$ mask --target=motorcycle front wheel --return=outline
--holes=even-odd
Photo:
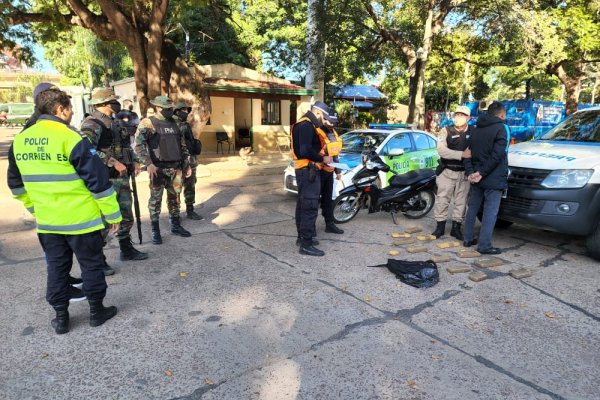
[[[334,201],[333,210],[333,218],[336,223],[340,224],[348,222],[356,216],[359,210],[358,199],[359,201],[359,195],[356,193],[348,193],[340,196]]]
[[[418,219],[423,217],[429,213],[433,207],[435,202],[435,196],[433,191],[429,190],[422,190],[414,196],[406,201],[412,208],[404,212],[405,216],[410,219]]]

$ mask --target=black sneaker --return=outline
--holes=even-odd
[[[79,289],[71,285],[69,287],[69,295],[70,297],[69,302],[78,302],[86,299],[86,297],[82,290]]]
[[[501,252],[503,251],[499,248],[496,248],[492,247],[488,249],[478,250],[480,249],[476,250],[481,254],[490,255],[495,255],[503,253]]]
[[[81,289],[83,284],[83,280],[79,278],[75,278],[75,277],[69,275],[68,280],[68,284],[76,288]]]
[[[312,246],[300,246],[299,253],[304,255],[315,256],[323,256],[325,255],[324,251],[321,250],[311,245]]]

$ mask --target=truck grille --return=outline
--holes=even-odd
[[[502,204],[503,207],[508,208],[522,210],[529,210],[527,211],[536,210],[539,206],[540,202],[539,200],[531,199],[515,196],[510,196],[510,194],[507,198],[503,199]]]
[[[508,181],[509,187],[532,188],[541,188],[541,184],[543,180],[547,177],[551,170],[550,170],[510,167],[510,174],[508,177]]]

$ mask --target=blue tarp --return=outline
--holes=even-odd
[[[369,85],[349,85],[343,87],[336,92],[334,96],[336,98],[356,99],[371,100],[382,100],[386,98],[384,94],[374,87]]]
[[[366,101],[352,101],[351,104],[354,108],[367,108],[369,109],[374,107],[373,103]]]

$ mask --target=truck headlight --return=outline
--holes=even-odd
[[[548,175],[540,185],[547,188],[563,189],[572,188],[580,188],[586,185],[593,174],[594,170],[555,170]]]

